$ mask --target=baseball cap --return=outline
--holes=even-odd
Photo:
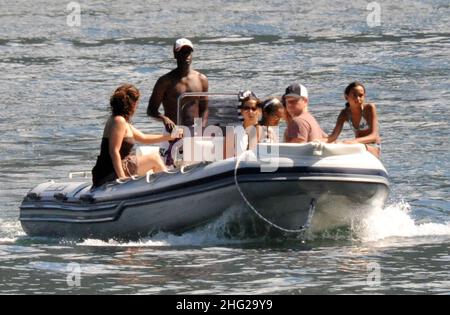
[[[303,97],[308,98],[308,92],[306,88],[306,87],[301,84],[297,83],[293,83],[286,88],[286,92],[285,93],[283,96],[283,98],[288,97]]]
[[[184,47],[190,47],[193,51],[193,45],[191,41],[185,38],[180,38],[175,41],[174,48],[174,52],[178,52]]]

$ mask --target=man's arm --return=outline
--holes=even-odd
[[[199,115],[202,119],[203,123],[203,127],[206,127],[207,125],[209,115],[208,104],[208,97],[201,97],[199,101]],[[202,74],[200,74],[200,78],[202,85],[202,92],[208,92],[209,88],[209,84],[208,80],[206,76]]]
[[[156,119],[162,120],[161,117],[162,116],[159,112],[159,109],[164,97],[165,92],[164,81],[163,77],[162,77],[157,80],[157,81],[153,89],[152,94],[149,100],[149,103],[147,109],[147,115]]]
[[[165,126],[167,131],[171,132],[176,124],[167,117],[159,112],[159,109],[163,100],[168,86],[170,82],[168,79],[164,77],[159,78],[155,85],[151,96],[149,102],[147,109],[147,115],[163,122]]]

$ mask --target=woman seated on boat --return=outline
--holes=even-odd
[[[240,104],[238,108],[243,119],[243,127],[247,136],[244,140],[243,149],[248,150],[256,150],[257,144],[261,141],[263,134],[262,127],[258,124],[262,114],[262,103],[258,97],[254,93],[250,91],[243,92],[239,92],[239,100]]]
[[[161,135],[150,135],[144,134],[137,129],[131,124],[131,120],[138,106],[140,94],[138,89],[134,86],[130,84],[125,84],[116,89],[110,100],[110,105],[112,113],[105,126],[101,146],[101,151],[96,164],[92,171],[93,179],[93,188],[99,187],[108,182],[118,179],[124,179],[134,176],[143,176],[149,171],[160,172],[166,170],[166,166],[158,153],[137,157],[134,152],[135,143],[153,144],[176,139],[169,135],[165,136]]]
[[[282,119],[285,119],[285,112],[284,107],[281,101],[277,98],[267,98],[262,104],[262,109],[263,117],[260,123],[262,130],[263,134],[260,141],[267,143],[279,143],[278,133],[278,128],[280,123]]]
[[[368,151],[379,158],[381,153],[381,139],[379,135],[379,127],[377,113],[375,104],[371,103],[365,104],[366,88],[359,82],[352,82],[345,90],[344,96],[347,102],[345,107],[339,114],[336,125],[331,135],[329,135],[328,142],[331,143],[336,141],[340,134],[345,123],[348,122],[355,135],[355,139],[342,141],[346,144],[354,144],[358,143],[365,144]]]

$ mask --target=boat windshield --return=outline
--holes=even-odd
[[[178,102],[177,125],[183,125],[182,121],[185,121],[186,114],[189,110],[189,106],[198,102],[207,102],[209,113],[207,123],[203,126],[219,126],[236,125],[240,124],[238,109],[237,110],[238,102],[238,93],[184,93],[178,98]]]

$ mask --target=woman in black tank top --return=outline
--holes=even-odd
[[[158,153],[154,154],[137,157],[134,150],[136,142],[147,144],[151,144],[174,140],[182,136],[177,137],[158,135],[148,135],[144,134],[131,125],[130,121],[136,111],[140,95],[137,88],[129,84],[125,84],[116,89],[110,100],[110,104],[112,113],[106,124],[101,145],[101,150],[95,166],[92,171],[93,179],[93,188],[97,188],[108,182],[133,176],[144,176],[148,171],[152,170],[156,173],[166,170],[166,167]]]

